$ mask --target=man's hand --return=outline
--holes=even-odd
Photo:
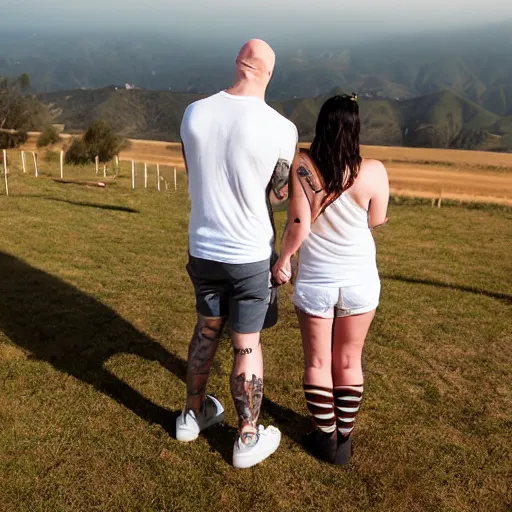
[[[278,285],[282,285],[290,281],[292,274],[292,268],[290,259],[285,259],[279,258],[275,264],[272,269],[272,274],[275,281]]]

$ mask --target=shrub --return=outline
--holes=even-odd
[[[90,154],[88,153],[86,143],[81,139],[73,139],[73,140],[70,146],[67,150],[65,156],[65,162],[68,164],[78,165],[82,165],[90,162],[91,160]]]
[[[100,162],[104,163],[108,162],[124,148],[127,146],[127,141],[117,135],[106,121],[95,121],[89,127],[81,139],[74,139],[66,154],[66,163],[79,165],[91,162],[94,162],[96,156],[98,156]]]
[[[47,125],[44,129],[40,135],[36,143],[38,148],[53,145],[60,141],[60,136],[56,128],[52,125]]]
[[[0,132],[0,148],[5,149],[11,149],[16,148],[21,145],[25,143],[28,139],[28,133],[24,130],[19,130],[13,133]]]
[[[110,161],[117,154],[118,154],[125,144],[124,140],[116,134],[108,123],[104,121],[95,121],[88,128],[83,137],[83,141],[90,156],[90,160],[94,161],[95,156],[99,156],[99,161],[104,163]]]

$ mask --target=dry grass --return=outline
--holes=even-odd
[[[512,205],[512,160],[512,154],[478,152],[470,151],[411,148],[365,146],[362,150],[365,157],[383,160],[388,170],[392,193],[414,197],[443,198],[461,201],[493,202],[499,204]],[[156,141],[131,140],[131,146],[120,154],[121,160],[143,162],[150,164],[160,164],[183,169],[184,165],[180,144]],[[36,134],[32,134],[25,149],[35,150]]]
[[[512,169],[512,153],[481,152],[477,151],[428,148],[382,147],[384,146],[363,146],[363,154],[367,157],[385,161],[414,162],[428,162],[434,164],[443,164],[447,163],[463,167],[472,167],[477,166],[481,168],[494,167],[500,167]]]
[[[432,208],[424,205],[391,205],[391,224],[378,234],[379,263],[383,280],[382,302],[365,352],[366,396],[358,425],[353,464],[346,470],[322,464],[306,454],[300,443],[300,435],[308,428],[301,388],[302,353],[288,287],[280,292],[281,323],[265,334],[266,392],[262,421],[278,425],[284,433],[281,449],[265,463],[249,471],[235,471],[229,464],[236,420],[229,396],[228,375],[232,357],[229,341],[221,345],[210,387],[227,406],[226,425],[214,429],[191,445],[181,445],[172,438],[172,423],[184,400],[185,353],[194,322],[192,290],[185,273],[188,203],[185,175],[179,174],[178,191],[131,190],[126,165],[119,180],[105,189],[56,184],[49,178],[22,177],[16,167],[11,174],[11,197],[0,196],[0,502],[2,511],[194,511],[216,507],[231,511],[476,512],[502,512],[512,508],[511,479],[512,392],[510,386],[512,352],[510,247],[512,220],[511,209]],[[45,163],[45,174],[58,174],[54,166]],[[90,169],[76,169],[76,175],[95,173]],[[278,227],[282,230],[284,214],[278,214]]]

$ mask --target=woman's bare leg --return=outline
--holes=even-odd
[[[333,378],[333,383],[335,387],[346,385],[363,384],[364,381],[361,362],[364,343],[375,314],[375,309],[373,311],[359,315],[336,318],[334,327],[332,372]]]
[[[307,406],[312,418],[315,429],[326,434],[333,434],[336,430],[336,419],[334,411],[334,405],[332,371],[332,333],[333,319],[320,318],[311,316],[297,309],[297,313],[301,332],[304,354],[304,390]]]
[[[375,309],[373,311],[359,315],[337,318],[335,322],[333,333],[333,371],[334,399],[338,436],[338,442],[346,445],[346,449],[338,448],[337,463],[346,464],[350,458],[350,443],[345,443],[350,437],[354,429],[362,398],[364,380],[361,361],[363,348],[367,334],[375,314]]]
[[[304,383],[317,385],[322,387],[333,388],[332,371],[332,335],[333,319],[314,317],[296,309],[301,333],[304,353]]]

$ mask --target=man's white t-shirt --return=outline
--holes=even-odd
[[[291,165],[295,154],[298,138],[296,126],[257,97],[231,95],[224,91],[189,105],[185,112],[180,131],[185,153],[192,207],[189,226],[189,250],[191,255],[198,258],[233,264],[258,262],[269,258],[274,235],[267,207],[266,190],[279,158],[285,160]]]

